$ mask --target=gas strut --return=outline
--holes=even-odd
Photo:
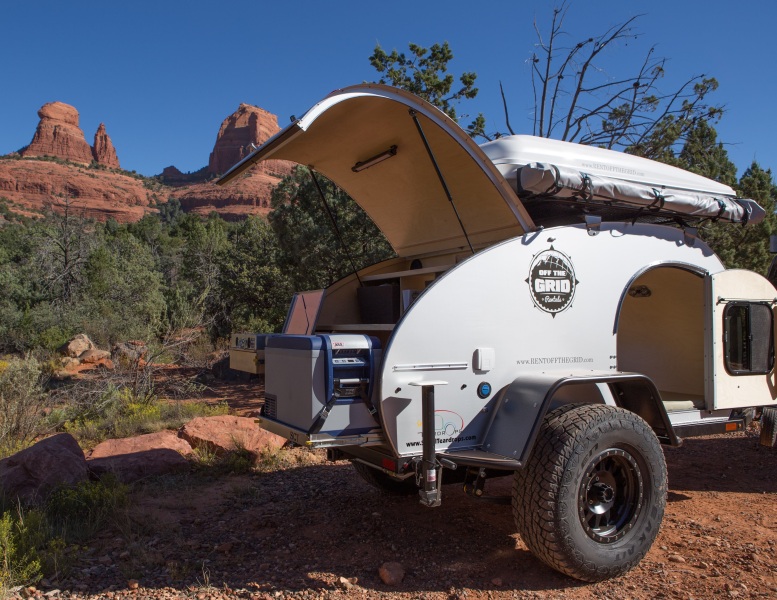
[[[439,180],[443,188],[445,194],[452,207],[461,229],[469,247],[474,256],[475,252],[465,228],[463,224],[448,187],[425,135],[415,110],[410,109],[409,113],[413,119],[426,150],[432,162]]]
[[[315,170],[309,166],[311,177],[318,192],[322,203],[327,214],[330,220],[335,234],[352,267],[354,275],[355,275],[359,283],[360,287],[364,287],[362,281],[358,273],[358,271],[350,252],[344,241],[334,216],[327,202],[322,189],[315,175]]]

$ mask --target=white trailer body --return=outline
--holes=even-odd
[[[763,218],[763,210],[751,201],[736,198],[731,188],[674,168],[614,152],[518,135],[478,146],[442,112],[407,93],[383,86],[363,85],[334,92],[224,175],[223,184],[261,159],[293,160],[325,175],[349,193],[385,234],[398,256],[348,276],[316,295],[319,310],[304,309],[305,330],[266,337],[266,402],[261,425],[297,443],[332,449],[331,456],[349,458],[368,481],[392,493],[420,486],[423,503],[437,506],[442,465],[465,475],[467,489],[478,495],[492,470],[516,471],[516,522],[529,547],[549,565],[580,579],[595,580],[621,573],[635,565],[650,547],[663,513],[667,477],[657,443],[679,445],[685,435],[742,429],[750,410],[777,404],[774,365],[775,287],[758,273],[726,269],[691,225],[704,218],[747,224]],[[534,484],[550,471],[559,475],[553,502]],[[566,542],[552,548],[540,532],[551,528]],[[552,516],[539,516],[538,502],[553,503]]]

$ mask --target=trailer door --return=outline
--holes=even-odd
[[[705,284],[705,396],[708,409],[728,409],[773,404],[777,399],[777,381],[775,377],[775,310],[777,303],[777,291],[771,283],[763,277],[751,271],[734,269],[707,276]]]

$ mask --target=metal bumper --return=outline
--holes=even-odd
[[[264,429],[287,439],[295,444],[315,448],[327,448],[351,446],[370,446],[384,444],[385,440],[381,428],[370,432],[354,435],[341,435],[335,436],[325,433],[312,434],[307,431],[264,417],[259,417],[255,421]]]

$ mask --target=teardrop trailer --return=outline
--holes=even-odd
[[[326,449],[331,460],[350,460],[363,478],[386,493],[419,493],[422,505],[439,506],[442,479],[463,478],[465,489],[477,497],[489,477],[514,473],[512,506],[517,528],[530,550],[548,565],[575,578],[594,581],[616,576],[634,567],[648,551],[658,532],[666,503],[667,475],[661,444],[679,446],[683,437],[741,430],[754,414],[762,419],[762,442],[774,444],[777,385],[774,368],[775,288],[766,278],[746,270],[727,270],[697,234],[698,223],[715,218],[743,227],[765,216],[756,202],[737,198],[732,188],[675,168],[616,152],[527,136],[510,136],[479,146],[441,111],[406,92],[380,85],[362,85],[335,91],[232,168],[219,182],[226,183],[262,159],[292,160],[339,184],[368,214],[391,243],[397,257],[352,273],[323,290],[295,294],[283,334],[233,334],[232,361],[240,369],[265,373],[265,398],[260,425],[298,444]]]

